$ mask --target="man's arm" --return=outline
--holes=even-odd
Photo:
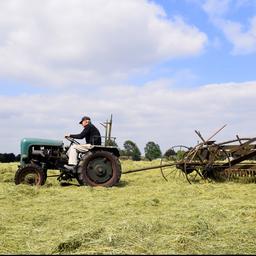
[[[86,134],[87,134],[88,130],[89,127],[85,127],[81,133],[79,134],[70,134],[69,137],[76,139],[81,139],[85,138]]]

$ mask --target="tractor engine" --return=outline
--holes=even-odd
[[[68,159],[67,158],[63,145],[64,145],[62,141],[56,140],[41,139],[35,138],[37,139],[31,138],[25,138],[21,140],[21,165],[27,164],[29,163],[33,163],[42,165],[43,164],[47,164],[47,168],[55,168],[61,163],[66,163]]]

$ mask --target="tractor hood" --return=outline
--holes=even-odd
[[[29,150],[31,146],[37,146],[35,145],[42,146],[50,146],[63,147],[64,144],[63,141],[59,140],[44,139],[36,138],[23,138],[20,143],[21,155],[21,162],[23,162],[23,159],[28,157],[29,153]]]

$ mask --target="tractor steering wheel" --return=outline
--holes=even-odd
[[[73,138],[69,137],[70,136],[65,136],[66,139],[71,142],[70,145],[70,147],[73,143],[77,144],[80,144],[78,141]]]

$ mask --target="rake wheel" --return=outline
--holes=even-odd
[[[178,179],[183,178],[184,180],[185,174],[186,173],[179,171],[176,165],[177,165],[176,163],[186,155],[186,153],[190,148],[186,146],[182,145],[177,145],[170,148],[177,154],[175,154],[171,156],[171,160],[175,162],[174,163],[173,166],[164,167],[160,167],[161,174],[163,178],[167,181],[175,179]],[[162,159],[161,157],[160,166],[164,166],[165,165],[163,157]]]

